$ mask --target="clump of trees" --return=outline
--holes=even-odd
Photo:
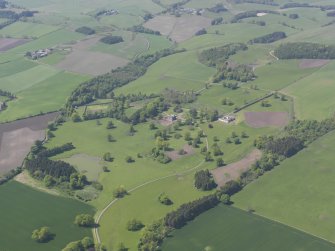
[[[222,3],[219,3],[214,6],[207,9],[209,11],[214,13],[218,13],[227,11],[227,10]]]
[[[207,30],[204,28],[203,28],[199,30],[195,33],[195,36],[200,36],[206,34],[207,34]]]
[[[211,25],[215,26],[213,25],[218,25],[222,24],[224,20],[223,19],[222,17],[216,17],[218,18],[214,18],[211,22]]]
[[[283,59],[335,59],[335,45],[327,45],[314,43],[304,42],[296,42],[292,43],[288,43],[282,44],[275,50],[275,54],[278,58]]]
[[[225,62],[231,56],[237,53],[237,52],[247,50],[248,48],[245,44],[241,43],[232,43],[219,47],[217,47],[202,51],[199,56],[199,61],[204,64],[211,67],[214,67],[220,64]]]
[[[128,192],[125,188],[124,186],[120,186],[114,190],[113,193],[114,198],[123,198],[126,194],[127,196]]]
[[[92,216],[88,214],[80,214],[75,217],[74,224],[75,224],[81,227],[93,227],[95,226],[95,222],[93,216]]]
[[[87,35],[91,35],[95,34],[95,30],[91,28],[86,26],[82,26],[82,27],[77,28],[75,31],[79,33],[81,33]]]
[[[75,148],[71,142],[67,143],[66,143],[60,146],[48,149],[44,148],[42,150],[41,149],[37,155],[38,157],[42,158],[46,158],[50,157],[63,153],[67,151],[71,151],[71,150],[75,149]]]
[[[140,221],[136,219],[133,219],[127,222],[127,226],[126,227],[128,231],[137,231],[141,230],[144,226],[144,224]]]
[[[49,227],[42,227],[33,231],[32,234],[31,238],[37,242],[42,243],[44,243],[49,241],[54,238],[52,237],[54,236],[51,232]]]
[[[119,43],[124,41],[122,37],[121,36],[117,36],[109,35],[107,36],[106,36],[100,39],[101,42],[107,44],[114,44]]]
[[[141,235],[138,246],[138,250],[141,251],[153,251],[158,250],[158,248],[162,243],[164,239],[168,236],[169,232],[169,228],[165,225],[163,220],[159,220],[148,226],[147,226],[142,230]]]
[[[256,77],[252,69],[252,67],[243,64],[235,66],[236,65],[231,65],[230,63],[226,62],[217,67],[217,71],[213,77],[213,83],[217,83],[223,80],[234,80],[244,82],[250,81],[255,79]]]
[[[144,33],[149,34],[156,35],[158,36],[162,34],[158,31],[155,31],[151,29],[147,28],[142,25],[135,25],[135,26],[128,28],[128,30],[133,32]]]
[[[84,237],[82,240],[71,242],[64,248],[63,247],[62,251],[80,251],[95,250],[94,247],[94,242],[91,238],[87,237]],[[98,250],[101,251],[105,251],[108,250],[103,247],[102,247]]]
[[[300,8],[313,7],[315,7],[307,3],[303,3],[291,2],[292,3],[287,3],[280,7],[281,9],[296,8]]]
[[[236,14],[231,20],[231,23],[236,23],[243,19],[253,17],[257,17],[257,14],[260,13],[278,14],[279,14],[278,12],[269,10],[250,10],[252,11],[248,11]]]
[[[299,17],[299,15],[297,14],[289,14],[289,16],[288,17],[292,19],[298,19]]]
[[[283,39],[287,37],[285,32],[273,32],[273,33],[258,37],[253,39],[248,42],[250,43],[272,43],[279,40]]]
[[[217,185],[214,180],[211,174],[208,169],[204,170],[201,170],[195,173],[195,183],[194,183],[196,188],[204,191],[208,191],[214,189]]]
[[[275,0],[230,0],[230,2],[232,2],[236,4],[249,3],[258,4],[269,5],[274,6],[278,6],[278,4],[273,1]]]

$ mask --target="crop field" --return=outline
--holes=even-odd
[[[31,147],[36,140],[43,140],[45,137],[45,129],[47,128],[48,122],[53,120],[58,114],[54,113],[35,117],[27,119],[20,120],[0,125],[0,175],[5,174],[12,169],[21,166],[24,159],[29,152]]]
[[[44,112],[54,111],[60,109],[73,89],[88,78],[78,75],[60,72],[47,78],[24,90],[16,93],[17,98],[8,103],[8,108],[0,113],[0,121],[10,121],[14,119],[26,117],[31,115],[35,115]],[[48,69],[50,68],[40,65],[40,69]],[[22,83],[26,84],[23,77],[22,79]],[[29,76],[33,79],[36,80],[33,76]],[[55,70],[51,70],[53,73]]]
[[[297,117],[304,119],[321,119],[329,117],[334,114],[335,108],[335,101],[332,95],[335,85],[334,81],[333,74],[335,67],[335,61],[332,62],[315,71],[314,73],[298,81],[284,89],[283,92],[287,93],[293,96],[296,103]]]
[[[16,22],[0,30],[0,35],[9,37],[18,38],[36,38],[55,31],[59,29],[60,29],[60,27],[47,25],[43,24],[30,23],[26,22]]]
[[[172,233],[172,238],[168,238],[163,244],[162,251],[169,251],[196,250],[228,250],[232,251],[251,250],[268,251],[266,250],[280,251],[284,250],[291,251],[299,250],[312,251],[318,250],[323,251],[334,250],[335,246],[331,243],[307,234],[284,225],[240,210],[232,207],[222,206],[218,206],[210,210],[183,228]]]
[[[15,47],[23,44],[29,41],[28,39],[23,39],[5,38],[0,38],[0,50],[1,52],[6,51],[10,49],[15,48]]]
[[[335,220],[332,213],[335,207],[332,181],[335,175],[334,171],[333,150],[335,137],[335,133],[333,132],[324,136],[312,144],[307,148],[293,157],[285,161],[278,167],[274,170],[266,174],[248,186],[235,196],[233,197],[234,205],[243,209],[250,209],[255,210],[255,213],[281,222],[317,236],[327,239],[333,242],[335,241],[335,237],[331,229],[333,229],[335,224]]]
[[[59,251],[69,242],[81,239],[85,236],[91,236],[91,230],[77,227],[73,223],[75,216],[80,213],[94,213],[93,208],[80,202],[74,200],[52,195],[38,191],[12,180],[11,182],[0,186],[0,195],[2,199],[2,205],[0,211],[2,215],[6,215],[6,217],[1,217],[0,222],[2,227],[0,231],[1,235],[1,248],[4,250],[30,250],[43,251],[47,250],[54,251]],[[31,239],[31,234],[33,230],[42,226],[48,226],[55,235],[54,239],[47,243],[43,244],[39,244]]]

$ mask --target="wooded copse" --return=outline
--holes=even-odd
[[[258,37],[253,39],[248,42],[250,43],[272,43],[279,40],[283,39],[287,37],[285,32],[273,32],[273,33]]]
[[[335,59],[335,45],[327,45],[314,43],[304,42],[297,42],[293,43],[286,43],[282,44],[278,47],[277,48],[274,53],[280,59]]]

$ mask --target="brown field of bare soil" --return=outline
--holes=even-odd
[[[167,156],[173,160],[179,159],[184,157],[189,156],[195,153],[195,152],[192,146],[187,145],[186,144],[183,148],[186,153],[182,155],[179,154],[179,150],[170,151],[165,153]]]
[[[29,152],[31,147],[36,140],[43,140],[45,136],[45,130],[48,126],[48,122],[52,121],[57,115],[59,113],[52,113],[43,115],[20,120],[4,124],[0,124],[0,174],[3,174],[16,167],[21,166],[22,162],[26,156]]]
[[[0,52],[3,52],[18,46],[23,44],[29,41],[29,39],[23,39],[5,38],[0,38]]]
[[[100,38],[99,36],[95,36],[90,38],[79,41],[75,44],[70,46],[72,51],[60,62],[55,66],[60,69],[65,70],[71,72],[95,76],[103,74],[108,72],[119,67],[126,65],[129,61],[120,57],[109,54],[98,52],[89,51],[89,48],[96,44]]]
[[[222,186],[227,182],[231,180],[235,180],[239,178],[241,174],[249,169],[253,163],[254,163],[261,158],[262,154],[262,153],[259,149],[254,149],[253,151],[246,156],[241,160],[230,164],[229,165],[217,168],[211,171],[215,181],[218,185],[218,186]]]
[[[179,43],[191,38],[198,31],[203,28],[208,28],[211,24],[211,19],[205,17],[192,15],[190,16],[175,17],[173,16],[158,16],[150,20],[144,24],[145,27],[154,30],[159,31],[162,35],[170,37],[173,40]]]
[[[321,67],[325,65],[330,62],[330,60],[322,59],[302,59],[299,63],[299,68],[301,69],[316,68]]]
[[[244,114],[245,116],[245,120],[246,124],[254,128],[268,127],[273,126],[278,127],[282,127],[288,124],[289,122],[289,114],[286,112],[246,112]]]

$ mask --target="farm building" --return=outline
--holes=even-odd
[[[30,52],[28,52],[27,51],[26,56],[32,58],[30,59],[36,60],[36,59],[48,56],[52,51],[52,49],[45,48],[47,49],[40,49],[36,51]]]
[[[232,122],[235,121],[236,118],[235,117],[230,115],[225,115],[227,116],[223,116],[222,118],[219,118],[219,121],[226,123],[227,123],[227,124]]]

